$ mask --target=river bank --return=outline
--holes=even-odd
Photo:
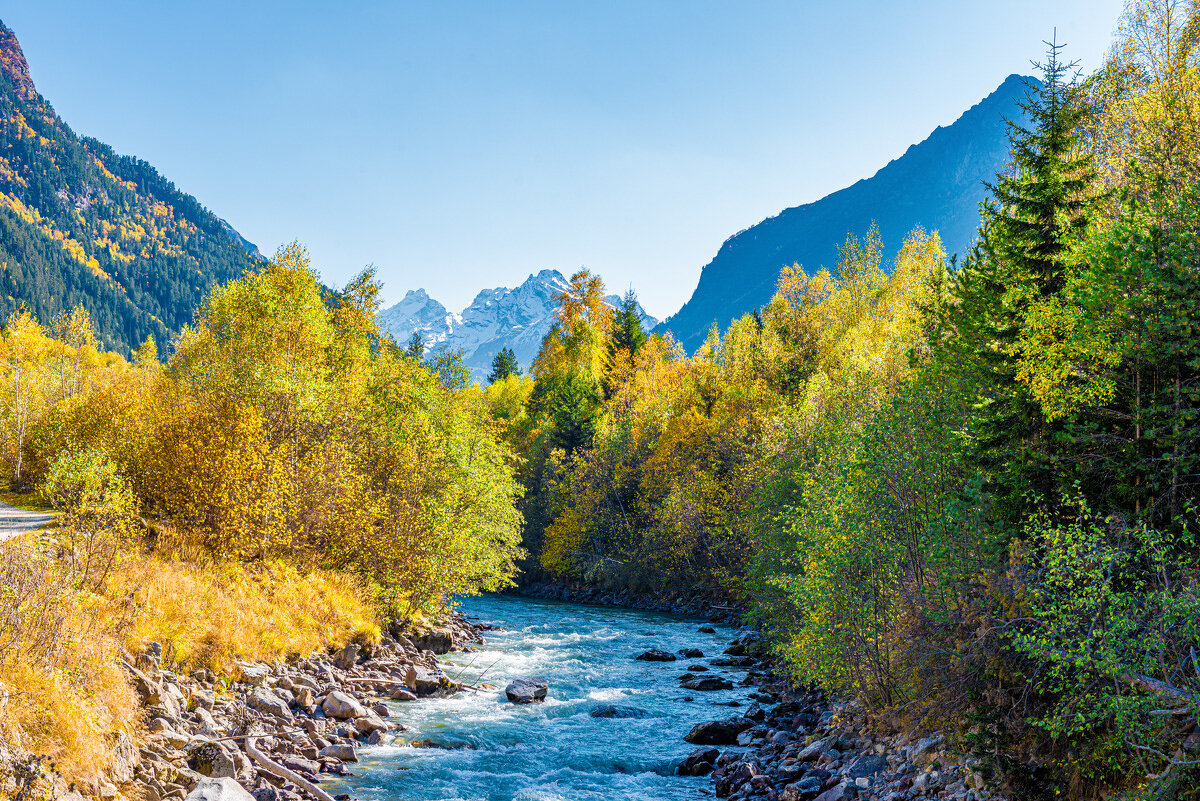
[[[442,671],[437,655],[478,645],[484,626],[467,622],[461,615],[448,613],[420,631],[398,625],[377,644],[350,644],[341,649],[282,660],[239,664],[231,679],[201,669],[184,676],[162,666],[160,645],[148,642],[144,651],[122,660],[145,710],[146,729],[133,740],[123,736],[117,748],[121,759],[105,778],[86,788],[65,783],[50,766],[33,759],[14,779],[13,796],[31,788],[65,801],[80,801],[84,795],[100,799],[239,801],[247,794],[257,801],[334,801],[320,786],[322,780],[347,773],[358,748],[382,742],[385,736],[405,729],[384,702],[401,703],[457,692],[464,688]],[[214,784],[209,779],[234,781]]]
[[[744,715],[715,720],[688,736],[699,744],[736,746],[723,752],[714,747],[697,748],[675,769],[685,775],[710,775],[717,797],[795,801],[838,801],[857,797],[887,801],[940,797],[957,801],[1001,801],[1004,797],[987,778],[983,760],[954,749],[940,732],[923,733],[898,729],[853,701],[836,700],[813,688],[797,690],[795,681],[776,665],[758,636],[743,634],[723,652],[729,659],[712,660],[721,667],[747,670],[740,686],[755,688],[748,697],[755,702]],[[520,587],[512,593],[519,596],[623,608],[670,612],[737,626],[742,623],[742,611],[715,593],[703,591],[649,593],[613,592],[582,584],[543,582]]]

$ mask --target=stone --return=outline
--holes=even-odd
[[[686,689],[698,691],[711,691],[728,690],[733,688],[733,684],[729,681],[718,676],[703,676],[684,681],[681,686]]]
[[[189,695],[188,702],[188,708],[193,711],[199,709],[211,711],[214,707],[216,700],[216,696],[214,692],[200,687],[193,687]]]
[[[912,748],[909,754],[909,760],[916,763],[929,752],[945,739],[940,735],[935,735],[930,737],[919,740]]]
[[[405,702],[418,700],[415,694],[404,688],[397,687],[392,689],[389,694],[389,698],[394,701]]]
[[[319,752],[319,757],[332,758],[344,762],[357,762],[358,760],[353,746],[344,744],[333,744],[323,748]]]
[[[364,717],[371,713],[358,701],[344,692],[336,690],[329,693],[323,701],[321,708],[328,717],[344,720],[354,719]]]
[[[387,731],[387,724],[379,717],[373,713],[370,713],[366,716],[354,719],[354,725],[356,732],[360,735],[367,735],[374,731],[382,732]]]
[[[816,797],[815,801],[848,801],[855,798],[857,794],[855,786],[847,783],[841,783],[825,791]]]
[[[715,634],[716,632],[714,628],[709,626],[704,626],[697,629],[697,633],[710,634]]]
[[[220,777],[218,778],[206,778],[199,781],[186,797],[186,801],[256,801],[249,793],[231,777]]]
[[[756,661],[754,657],[748,656],[733,656],[712,659],[710,664],[715,667],[750,667],[754,665]]]
[[[704,653],[702,650],[693,648],[685,648],[678,651],[679,655],[685,658],[692,659],[704,657]]]
[[[453,688],[453,684],[442,670],[415,667],[413,681],[411,687],[417,696],[431,695],[441,690],[447,690]]]
[[[279,760],[284,766],[294,771],[315,775],[320,772],[320,763],[310,759],[290,755],[281,757]]]
[[[590,716],[594,718],[630,718],[639,719],[649,717],[650,713],[645,710],[634,707],[608,704],[597,706],[590,711]]]
[[[803,762],[815,760],[821,753],[836,742],[836,738],[830,737],[821,739],[815,741],[804,748],[797,754],[797,759]]]
[[[280,797],[278,791],[269,784],[251,791],[251,796],[257,801],[280,801]]]
[[[736,745],[738,735],[750,728],[753,724],[743,718],[731,717],[724,720],[707,722],[695,725],[683,739],[687,742],[698,745]]]
[[[544,701],[548,692],[548,681],[543,678],[533,677],[535,678],[518,679],[509,683],[505,690],[505,694],[509,701],[519,704],[535,703]]]
[[[237,765],[232,756],[225,748],[222,743],[209,742],[200,745],[192,750],[188,757],[187,763],[189,768],[204,776],[216,779],[224,778],[233,779],[237,776]]]
[[[166,718],[160,717],[155,717],[148,723],[148,730],[152,733],[164,732],[172,729],[171,723]]]
[[[702,664],[694,664],[688,666],[687,669],[690,672],[707,672],[711,669],[707,666]]]
[[[246,698],[246,702],[249,707],[258,711],[270,714],[283,719],[290,719],[292,715],[287,703],[272,691],[264,687],[255,687]]]
[[[668,652],[656,649],[651,649],[635,657],[635,660],[641,661],[658,662],[671,662],[676,661],[676,656]]]
[[[239,665],[239,680],[252,686],[260,686],[264,684],[271,673],[271,669],[268,665],[261,663],[248,663]]]
[[[852,764],[849,770],[846,774],[848,778],[855,779],[872,776],[882,770],[887,766],[887,761],[884,756],[877,754],[869,754],[860,758]]]
[[[429,651],[439,655],[447,653],[453,648],[453,634],[451,630],[444,628],[436,628],[426,633],[412,636],[409,641],[417,649],[424,651]]]
[[[295,697],[297,706],[307,711],[311,710],[315,705],[315,698],[313,690],[305,686],[298,687]]]
[[[382,702],[374,702],[369,705],[369,709],[375,714],[382,718],[385,717],[389,717],[391,714],[390,710],[386,704]]]
[[[343,670],[347,670],[354,667],[357,663],[360,647],[357,643],[350,643],[337,653],[334,659],[335,665]]]
[[[713,771],[715,762],[719,756],[719,749],[709,749],[701,748],[690,753],[680,764],[677,769],[678,775],[689,776],[703,776]]]

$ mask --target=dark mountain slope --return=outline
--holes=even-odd
[[[948,253],[963,253],[970,247],[980,220],[978,208],[986,193],[981,181],[992,179],[1009,161],[1005,118],[1019,118],[1021,112],[1015,101],[1024,95],[1026,79],[1012,74],[1000,87],[947,128],[940,128],[872,176],[814,202],[786,210],[729,238],[703,271],[690,301],[658,328],[671,331],[690,352],[700,345],[714,322],[724,327],[732,320],[766,304],[773,294],[780,268],[798,262],[810,272],[822,267],[835,268],[838,246],[849,231],[862,236],[874,220],[891,255],[898,251],[905,235],[917,224],[939,232]]]
[[[194,309],[212,286],[238,276],[257,262],[250,244],[191,196],[183,193],[143,160],[119,155],[97,140],[78,137],[37,92],[16,36],[0,22],[0,323],[24,304],[43,324],[80,303],[88,309],[103,345],[125,351],[152,335],[162,348],[173,334],[191,319]]]

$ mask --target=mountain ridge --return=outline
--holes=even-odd
[[[144,160],[119,154],[99,140],[77,135],[37,91],[16,34],[0,21],[0,320],[25,307],[44,325],[80,304],[88,311],[101,346],[127,353],[149,336],[163,349],[192,316],[212,287],[237,277],[262,262],[256,247],[192,196],[182,191]]]
[[[462,349],[465,363],[479,381],[489,372],[493,357],[504,347],[512,348],[522,369],[526,369],[538,353],[542,340],[552,327],[557,306],[556,296],[569,286],[567,278],[558,270],[544,269],[531,275],[515,288],[499,287],[482,289],[462,312],[452,313],[423,289],[409,290],[399,302],[379,312],[376,319],[380,328],[402,344],[411,338],[413,333],[420,333],[429,353]],[[649,330],[659,322],[639,307],[644,327]],[[609,295],[605,300],[615,308],[621,301],[618,295]]]
[[[695,291],[681,309],[658,326],[658,331],[669,331],[690,351],[697,349],[714,323],[723,328],[732,320],[765,305],[772,296],[780,269],[797,262],[809,271],[836,266],[837,248],[849,232],[861,236],[876,221],[889,256],[897,252],[905,235],[916,225],[939,232],[948,253],[963,253],[970,247],[979,223],[978,206],[987,193],[981,181],[993,178],[1008,162],[1007,118],[1020,118],[1021,110],[1016,101],[1036,79],[1014,74],[947,126],[940,126],[871,175],[812,202],[790,207],[728,237],[710,262],[702,268]]]

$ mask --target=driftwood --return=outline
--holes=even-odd
[[[256,740],[259,734],[245,737],[245,749],[252,761],[262,769],[282,779],[290,781],[298,787],[302,789],[318,801],[336,801],[332,796],[295,772],[272,760],[258,749]]]

